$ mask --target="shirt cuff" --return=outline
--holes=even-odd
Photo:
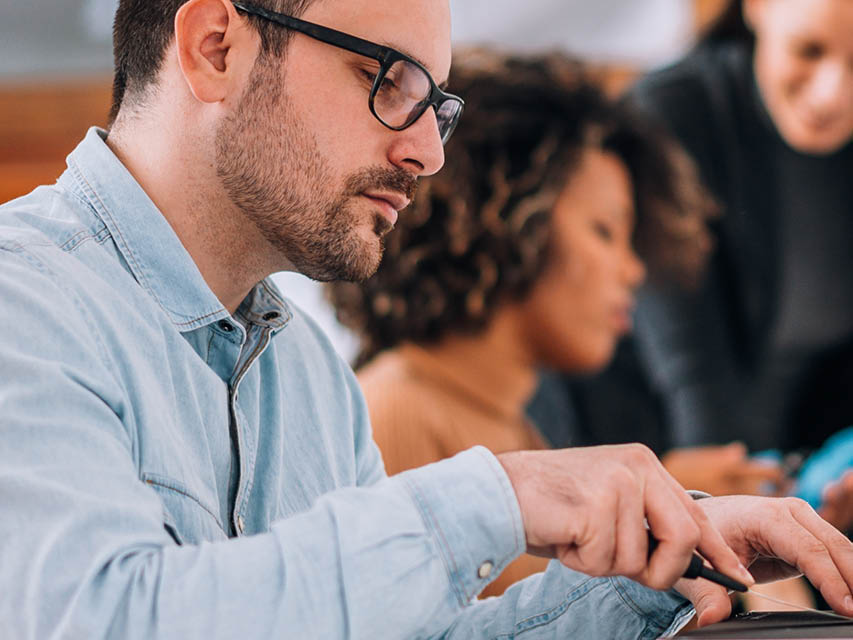
[[[609,579],[614,589],[623,601],[643,619],[647,622],[647,633],[642,635],[658,638],[668,638],[673,636],[685,626],[692,618],[695,613],[692,603],[673,589],[664,592],[656,591],[623,577],[615,577]]]
[[[486,448],[478,446],[448,459],[395,476],[404,482],[426,525],[436,543],[453,589],[461,606],[465,606],[511,562],[526,550],[526,541],[522,517],[515,493],[509,479],[497,458]]]

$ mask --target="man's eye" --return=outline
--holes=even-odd
[[[397,89],[397,84],[394,79],[390,75],[385,75],[382,80],[381,89],[388,90]]]
[[[374,82],[377,74],[376,73],[366,69],[359,69],[360,73],[365,79],[365,80],[371,84]]]

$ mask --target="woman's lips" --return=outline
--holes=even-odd
[[[629,333],[633,328],[633,306],[621,306],[613,310],[611,315],[612,323],[616,330],[620,335]]]

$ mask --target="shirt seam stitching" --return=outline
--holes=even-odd
[[[107,356],[109,352],[101,339],[100,334],[92,330],[96,324],[88,312],[86,306],[76,293],[73,287],[62,287],[59,282],[59,275],[28,249],[30,245],[22,245],[16,242],[16,250],[8,247],[0,247],[8,252],[18,255],[45,276],[47,276],[56,287],[67,295],[69,299],[85,320],[88,335],[93,339],[98,349],[98,358],[102,364],[112,375],[116,375],[112,362]],[[49,243],[41,246],[56,246],[55,244]]]
[[[176,327],[185,327],[191,325],[221,312],[221,308],[204,315],[185,322],[176,322],[171,319],[172,313],[162,302],[148,282],[148,278],[144,274],[138,259],[135,253],[125,238],[119,225],[115,223],[115,220],[105,203],[88,180],[76,165],[70,162],[69,166],[84,184],[84,190],[87,188],[93,198],[100,204],[103,215],[108,216],[113,223],[123,246],[125,247],[126,251],[119,250],[125,257],[130,265],[132,262],[133,275],[150,296],[167,315]]]
[[[540,613],[530,616],[516,623],[513,631],[508,633],[495,636],[495,640],[499,640],[503,638],[512,639],[537,629],[543,626],[552,624],[570,610],[572,605],[595,590],[604,586],[604,582],[591,578],[587,578],[570,590],[558,604]]]
[[[622,589],[617,578],[610,577],[608,581],[621,600],[642,619],[646,619],[646,629],[649,625],[654,624],[657,631],[663,632],[672,621],[666,622],[663,617],[659,615],[657,611],[645,611]]]
[[[182,486],[176,481],[158,474],[143,473],[143,481],[148,485],[160,487],[186,497],[195,503],[213,518],[218,527],[225,533],[225,530],[215,513],[210,509],[196,496],[187,489]]]

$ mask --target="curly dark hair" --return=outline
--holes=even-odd
[[[174,37],[175,16],[180,8],[188,0],[120,0],[115,16],[113,28],[114,76],[113,85],[113,99],[109,122],[114,121],[126,97],[136,98],[154,82],[160,69],[167,49]],[[249,20],[261,34],[261,54],[281,56],[288,42],[289,30],[278,27],[254,16],[248,16]],[[314,0],[251,0],[250,4],[294,15],[301,15]]]
[[[340,321],[358,333],[363,346],[355,365],[362,365],[380,351],[406,341],[431,344],[449,333],[481,331],[501,303],[522,298],[531,290],[549,260],[551,211],[584,150],[592,147],[612,152],[624,161],[632,177],[638,224],[633,241],[654,275],[674,277],[688,284],[697,280],[710,244],[704,221],[715,209],[690,160],[663,132],[654,129],[623,105],[608,99],[588,78],[582,65],[558,53],[532,57],[499,54],[480,48],[456,53],[449,83],[466,101],[465,113],[446,150],[446,166],[437,175],[423,180],[412,207],[401,215],[396,229],[387,236],[384,258],[375,276],[362,283],[336,282],[328,290]]]

